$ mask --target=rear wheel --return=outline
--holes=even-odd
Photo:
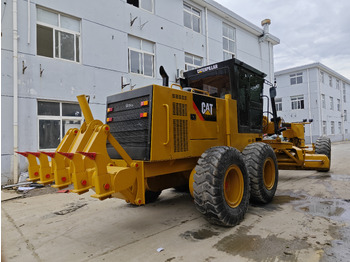
[[[193,194],[196,207],[206,218],[209,222],[223,226],[235,226],[243,219],[249,204],[249,177],[243,159],[241,152],[234,148],[224,146],[222,147],[214,147],[207,150],[200,158],[195,169],[193,188],[194,190]]]
[[[275,194],[277,188],[278,180],[278,170],[277,159],[275,154],[271,146],[265,143],[252,143],[246,147],[243,151],[243,153],[250,179],[250,183],[251,191],[250,200],[254,203],[260,203],[265,204],[270,202],[273,198]]]
[[[324,136],[322,136],[317,139],[315,143],[315,153],[318,154],[322,154],[326,155],[329,159],[329,162],[331,162],[331,141],[328,137]],[[328,172],[330,168],[330,164],[328,169],[323,169],[317,171]]]

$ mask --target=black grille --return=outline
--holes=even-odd
[[[111,133],[130,156],[132,159],[139,160],[150,160],[151,119],[152,113],[151,109],[152,95],[152,86],[142,88],[112,96],[107,98],[107,108],[112,108],[113,111],[107,113],[107,119],[110,119],[109,125],[111,129]],[[122,158],[108,142],[107,149],[111,158],[117,159]]]

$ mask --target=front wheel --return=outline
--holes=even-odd
[[[250,179],[251,193],[251,202],[256,203],[265,204],[270,202],[273,198],[275,194],[277,188],[278,180],[278,170],[277,159],[274,151],[271,146],[265,143],[260,142],[250,144],[243,150],[243,154],[248,171]]]
[[[220,147],[212,147],[202,154],[195,169],[193,188],[193,194],[196,207],[206,218],[211,223],[223,226],[235,226],[243,219],[249,204],[249,177],[247,171],[241,152],[231,147],[224,146]]]
[[[317,139],[315,143],[315,153],[318,154],[322,154],[326,155],[329,159],[329,168],[327,169],[323,169],[317,170],[323,172],[327,172],[330,170],[331,158],[331,140],[327,137],[326,136],[322,136]]]

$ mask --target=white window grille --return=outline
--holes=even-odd
[[[299,84],[303,83],[303,74],[301,71],[300,73],[290,74],[290,84],[292,85]]]
[[[185,71],[192,70],[196,68],[201,67],[203,64],[203,59],[200,57],[187,53],[185,53]]]
[[[326,109],[326,103],[325,94],[321,94],[321,96],[322,108]]]
[[[200,10],[197,9],[186,3],[183,4],[184,8],[184,13],[183,11],[184,19],[184,26],[191,29],[196,32],[200,33],[201,31],[201,14]]]
[[[80,62],[80,56],[81,20],[71,16],[46,9],[41,7],[37,7],[37,26],[36,24],[37,34],[37,55],[68,60],[78,62]]]
[[[80,128],[82,120],[82,116],[81,111],[79,104],[75,103],[64,102],[48,101],[37,101],[38,117],[38,123],[39,145],[39,149],[52,149],[57,147],[61,141],[67,131],[71,128]]]
[[[277,98],[275,99],[276,109],[278,111],[282,111],[282,98]]]
[[[334,101],[333,97],[330,97],[330,110],[334,110]]]
[[[304,97],[303,95],[299,95],[297,96],[292,96],[291,99],[291,104],[292,110],[300,109],[304,109]]]
[[[333,136],[335,132],[334,128],[335,129],[334,125],[334,121],[331,121],[331,133]]]
[[[146,40],[129,35],[128,40],[128,46],[129,46],[128,50],[129,72],[146,76],[150,77],[154,77],[154,67],[155,69],[154,60],[155,53],[154,48],[154,43]]]
[[[236,36],[235,33],[235,28],[232,27],[224,23],[223,24],[223,59],[226,60],[233,58],[235,55],[235,50],[236,46],[235,41]]]
[[[153,7],[154,5],[153,0],[127,0],[127,3],[139,8],[143,9],[152,13],[153,13]]]
[[[327,135],[327,122],[325,121],[322,122],[322,127],[323,135]]]

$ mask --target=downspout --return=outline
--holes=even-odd
[[[210,64],[209,55],[209,44],[208,27],[208,10],[206,6],[205,9],[205,25],[206,29],[205,27],[206,33],[206,64],[208,65]]]
[[[319,104],[318,102],[319,114],[319,125],[320,135],[318,136],[322,136],[323,134],[323,113],[321,95],[320,81],[319,77],[320,73],[320,69],[319,68],[317,78],[318,92],[318,96]]]
[[[30,31],[30,0],[27,0],[28,5],[27,6],[27,30],[28,36],[27,43],[29,46],[30,42],[30,36],[31,38]]]
[[[308,119],[311,119],[311,99],[310,86],[309,69],[307,69],[307,81],[308,97]],[[309,130],[310,142],[311,144],[313,140],[312,137],[312,128],[310,123]]]
[[[14,149],[13,162],[13,182],[16,183],[18,182],[18,155],[14,153],[18,150],[18,63],[18,37],[17,14],[17,0],[13,0],[13,133],[14,137],[13,144]]]

